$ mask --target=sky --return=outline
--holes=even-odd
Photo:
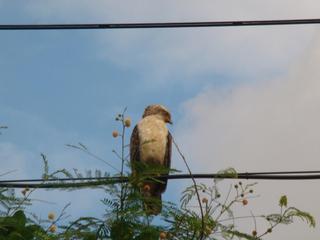
[[[113,173],[111,169],[103,163],[65,146],[82,142],[93,152],[116,166],[120,164],[111,152],[119,147],[119,139],[112,138],[111,132],[119,127],[113,117],[126,107],[133,124],[139,120],[144,109],[148,104],[161,103],[171,110],[174,123],[170,129],[194,172],[214,173],[230,166],[240,171],[320,170],[319,155],[320,132],[318,125],[320,118],[320,71],[317,63],[320,59],[320,26],[313,25],[301,26],[274,26],[185,29],[151,29],[55,31],[0,31],[0,124],[9,126],[0,136],[0,157],[3,171],[16,170],[5,178],[36,178],[41,176],[42,168],[40,153],[46,154],[52,170],[63,168],[71,169],[76,168],[80,171],[99,169]],[[319,18],[320,2],[312,0],[255,1],[251,0],[201,1],[148,1],[144,0],[120,1],[76,0],[62,1],[32,0],[27,3],[16,0],[0,0],[0,24],[81,23],[100,23],[241,20],[301,18]],[[260,196],[247,206],[257,213],[266,213],[277,210],[277,201],[281,195],[287,194],[290,204],[312,213],[319,222],[320,212],[317,206],[320,196],[316,189],[318,181],[259,181],[257,187]],[[96,190],[79,192],[37,191],[34,198],[53,202],[49,203],[39,202],[33,210],[44,217],[50,209],[57,211],[71,200],[70,215],[87,215],[99,213],[103,192]],[[319,228],[311,229],[298,220],[294,224],[277,229],[265,239],[316,239],[319,235]],[[170,181],[164,199],[175,200],[179,198],[175,193],[181,189],[181,184]],[[187,171],[175,152],[172,167]]]

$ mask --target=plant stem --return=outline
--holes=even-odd
[[[197,197],[198,202],[199,204],[201,216],[201,227],[200,238],[198,239],[202,240],[204,237],[204,215],[201,202],[200,195],[197,188],[197,184],[189,166],[184,156],[180,150],[177,144],[174,139],[175,138],[172,138],[172,142],[173,142],[179,154],[183,160],[185,164],[193,182],[193,183]]]

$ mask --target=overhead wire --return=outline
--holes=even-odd
[[[74,30],[97,29],[134,29],[157,28],[187,28],[210,27],[228,27],[251,26],[260,26],[283,25],[320,24],[320,18],[312,18],[310,19],[283,19],[261,20],[248,20],[226,21],[212,21],[190,22],[151,22],[129,23],[110,23],[76,24],[0,24],[0,30]]]
[[[0,180],[0,187],[13,188],[69,188],[90,187],[121,183],[129,181],[129,177],[121,177],[118,176],[114,177],[93,177],[71,178],[47,179],[26,179]],[[222,174],[218,173],[214,174],[192,174],[192,177],[199,179],[241,179],[272,180],[320,180],[320,171],[282,171],[280,172],[246,172],[234,174]],[[190,174],[175,174],[171,175],[163,175],[158,177],[150,176],[151,180],[155,178],[161,181],[165,179],[172,180],[190,179],[191,178]]]

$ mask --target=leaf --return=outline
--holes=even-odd
[[[287,197],[288,196],[285,195],[281,196],[281,197],[279,201],[279,203],[280,207],[287,207],[288,199],[287,201]]]
[[[88,178],[92,178],[92,171],[91,170],[87,170],[86,173],[86,177]]]
[[[190,186],[188,187],[183,191],[182,196],[180,199],[182,209],[183,208],[187,207],[186,206],[190,201],[195,194],[195,191],[194,186]]]
[[[65,144],[65,146],[72,148],[78,149],[82,150],[82,148],[78,146],[70,144]]]
[[[222,170],[218,171],[216,175],[218,176],[213,180],[216,182],[217,182],[224,178],[238,178],[238,176],[237,171],[233,168],[229,167],[231,168],[229,168]]]
[[[83,149],[88,150],[88,149],[85,145],[80,142],[78,143]]]
[[[77,171],[79,170],[75,168],[73,168],[73,170],[77,178],[83,178],[83,175]]]
[[[101,170],[95,170],[95,177],[97,178],[101,178],[102,175]]]
[[[16,224],[20,226],[24,226],[26,223],[26,217],[23,211],[22,210],[18,210],[20,211],[15,212],[13,216],[13,218],[16,222]]]
[[[275,224],[281,223],[285,224],[289,224],[293,222],[289,219],[284,219],[282,215],[280,214],[270,214],[266,216],[266,220]]]
[[[49,175],[48,177],[50,178],[54,178],[58,179],[57,175],[59,174],[59,173],[64,175],[64,177],[73,178],[73,176],[68,170],[64,169],[61,169],[57,170]]]
[[[44,163],[44,172],[42,176],[43,179],[48,179],[48,174],[49,170],[48,161],[45,154],[42,153],[40,154]]]
[[[315,227],[316,223],[314,217],[310,214],[306,212],[300,210],[294,207],[291,207],[287,209],[286,210],[284,213],[284,217],[286,218],[290,218],[297,217],[308,223],[310,227]]]
[[[230,234],[234,236],[236,236],[242,239],[243,238],[249,240],[254,240],[261,239],[254,236],[244,233],[234,230],[226,230],[226,233]],[[233,239],[233,237],[230,238]]]

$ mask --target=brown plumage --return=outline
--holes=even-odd
[[[163,170],[163,166],[169,170],[171,162],[172,137],[166,126],[166,122],[171,124],[171,116],[168,110],[164,107],[160,105],[150,105],[145,110],[141,119],[133,130],[130,143],[130,158],[133,175],[144,174],[141,171],[142,168],[137,167],[137,163],[141,163],[153,168],[161,167]],[[144,207],[147,213],[154,215],[160,214],[162,208],[161,199],[161,195],[166,190],[167,180],[163,180],[163,183],[148,181],[144,181],[140,189],[144,199]]]

